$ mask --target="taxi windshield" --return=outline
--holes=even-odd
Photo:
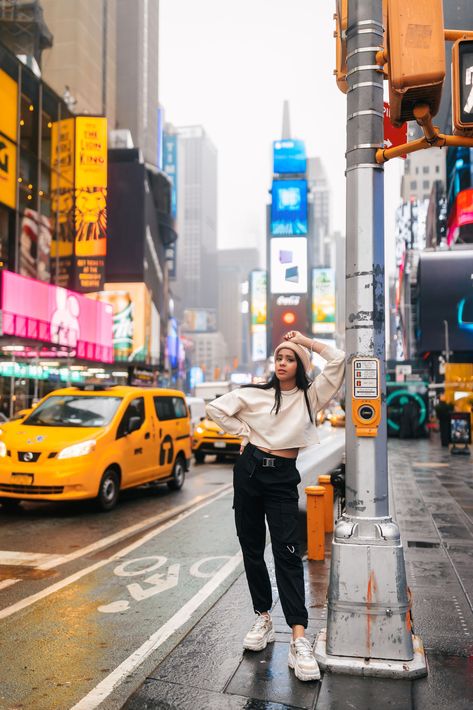
[[[109,424],[122,401],[121,397],[71,395],[69,396],[51,396],[36,408],[23,423],[23,425],[65,427],[102,427]]]

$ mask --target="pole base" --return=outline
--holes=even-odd
[[[427,661],[422,641],[417,635],[412,636],[414,656],[411,661],[392,660],[329,655],[326,651],[326,641],[327,633],[326,629],[322,629],[318,635],[314,651],[317,662],[322,669],[333,673],[374,677],[412,679],[426,676],[428,672]]]

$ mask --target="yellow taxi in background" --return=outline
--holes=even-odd
[[[0,430],[0,504],[13,507],[21,500],[76,500],[96,498],[101,510],[111,510],[117,503],[120,490],[152,482],[166,482],[169,488],[177,490],[182,487],[190,463],[191,449],[189,412],[182,392],[176,390],[127,387],[98,387],[91,389],[73,387],[52,392],[45,397],[26,418],[11,422]]]
[[[332,427],[345,427],[345,412],[341,406],[337,405],[330,408],[327,412],[327,420],[329,420]]]
[[[241,445],[241,438],[223,431],[218,424],[207,418],[204,418],[199,422],[194,431],[192,439],[192,451],[197,464],[203,463],[206,455],[216,454],[219,460],[223,460],[226,456],[238,457]]]

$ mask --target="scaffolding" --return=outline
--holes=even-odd
[[[0,42],[16,55],[25,55],[34,57],[38,65],[41,66],[41,54],[44,49],[51,48],[53,43],[53,37],[44,20],[43,9],[39,0],[0,0]]]

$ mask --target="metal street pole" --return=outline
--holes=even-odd
[[[315,653],[322,666],[335,672],[412,677],[425,674],[425,661],[419,641],[412,635],[410,623],[410,603],[406,579],[404,557],[398,526],[389,514],[388,490],[385,352],[384,176],[375,158],[377,148],[383,145],[383,75],[376,63],[375,54],[383,45],[382,0],[348,0],[347,59],[348,74],[346,179],[347,185],[346,280],[347,417],[346,434],[346,512],[338,522],[334,532],[328,604],[327,632],[319,635]],[[361,381],[358,377],[373,378]]]

